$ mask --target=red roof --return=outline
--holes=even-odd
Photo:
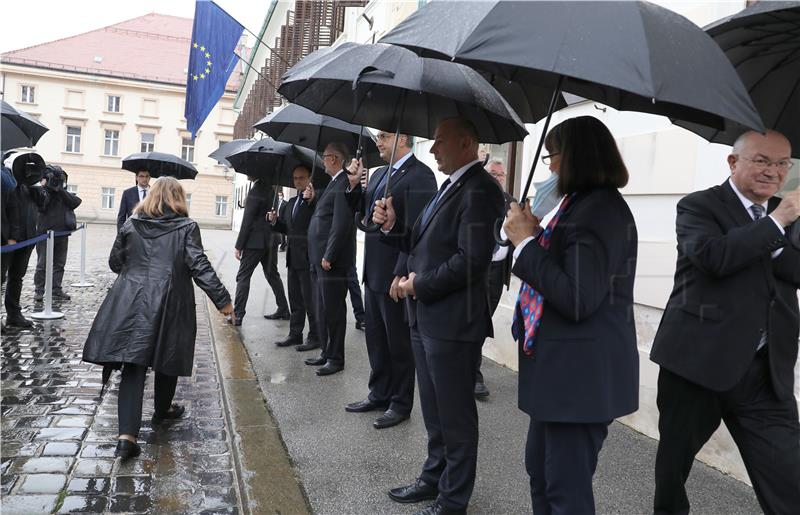
[[[152,13],[106,27],[70,37],[4,53],[0,56],[0,60],[4,63],[70,71],[74,72],[182,85],[186,85],[187,67],[190,50],[193,19]],[[239,85],[241,62],[230,76],[226,89],[235,92]]]

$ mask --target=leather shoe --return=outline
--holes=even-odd
[[[115,452],[115,456],[124,459],[122,460],[135,457],[140,455],[141,451],[141,447],[136,443],[129,440],[123,439],[118,439],[118,441]]]
[[[316,349],[320,348],[319,342],[315,340],[308,339],[302,344],[297,346],[295,350],[299,352],[307,351]]]
[[[304,361],[306,365],[315,366],[322,366],[326,364],[327,360],[320,356],[318,357],[308,358]]]
[[[414,483],[404,486],[392,489],[388,491],[388,495],[393,501],[401,503],[415,503],[426,500],[433,500],[437,498],[438,494],[438,487],[429,485],[419,478]]]
[[[300,345],[302,342],[302,338],[291,337],[287,337],[286,339],[279,341],[275,342],[276,347],[286,347],[296,345]]]
[[[154,413],[151,419],[151,425],[158,425],[162,423],[167,420],[171,420],[176,419],[181,417],[185,411],[185,407],[181,405],[176,404],[172,404],[166,412],[162,414]]]
[[[485,383],[481,382],[476,382],[474,388],[474,397],[477,399],[482,399],[488,397],[490,393]]]
[[[373,422],[373,426],[377,429],[382,429],[392,427],[410,418],[410,415],[403,415],[391,409],[389,409],[380,416]]]
[[[274,313],[270,315],[264,315],[264,318],[270,320],[290,320],[290,311],[283,311],[279,310]]]
[[[448,509],[441,505],[438,500],[433,503],[422,510],[415,513],[415,515],[459,515],[466,514],[466,510],[456,510]]]
[[[71,300],[71,297],[63,291],[58,291],[60,292],[53,292],[51,297],[55,299],[68,300],[66,301]]]
[[[385,410],[388,406],[387,404],[375,402],[368,398],[357,402],[350,403],[345,406],[345,411],[353,413],[360,413],[378,410]]]
[[[340,364],[335,364],[329,361],[315,372],[319,376],[325,376],[334,374],[339,372],[343,370],[344,366]]]
[[[7,315],[5,322],[6,326],[12,326],[24,328],[28,328],[33,326],[33,322],[20,314],[18,315]]]

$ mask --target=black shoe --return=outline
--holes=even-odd
[[[279,310],[274,313],[270,315],[264,315],[264,318],[270,320],[290,320],[290,311],[283,311]]]
[[[489,396],[490,392],[484,382],[476,382],[474,388],[474,397],[477,399],[483,399]]]
[[[185,407],[181,405],[176,404],[172,404],[168,410],[165,413],[161,414],[154,413],[151,419],[151,425],[158,425],[162,423],[167,420],[171,420],[176,419],[181,417],[185,411]]]
[[[31,320],[27,319],[20,314],[15,315],[7,315],[5,322],[6,326],[11,326],[23,328],[29,328],[33,326],[33,322]]]
[[[141,452],[141,447],[136,443],[129,440],[123,439],[118,439],[118,441],[115,452],[115,456],[123,459],[124,460],[135,457],[139,456]]]
[[[52,294],[52,298],[55,299],[65,300],[67,301],[71,300],[71,297],[67,294],[62,291],[58,291],[60,292],[53,292]]]
[[[309,358],[304,361],[306,365],[315,366],[322,366],[326,364],[327,360],[320,356],[319,357]]]
[[[427,500],[435,500],[438,495],[438,487],[429,485],[421,479],[417,479],[415,482],[409,485],[392,489],[388,491],[388,495],[393,501],[401,503],[415,503]]]
[[[403,415],[391,409],[389,409],[380,416],[373,422],[373,426],[377,429],[382,429],[392,427],[397,425],[404,421],[409,419],[411,417],[408,415]]]
[[[367,398],[357,402],[350,403],[345,406],[345,411],[353,413],[360,413],[379,410],[383,410],[387,409],[388,405],[384,403],[378,403]]]
[[[296,347],[296,351],[300,352],[312,350],[320,348],[320,343],[315,340],[307,339],[304,343]]]
[[[42,302],[43,300],[43,293],[35,293],[33,298],[34,302]]]
[[[287,347],[295,345],[299,345],[302,344],[302,337],[299,338],[295,337],[287,337],[286,339],[279,341],[275,342],[276,347]]]
[[[358,330],[364,331],[366,325],[364,321],[356,321],[355,328]]]
[[[343,370],[344,366],[340,364],[335,364],[329,361],[315,372],[319,376],[325,376],[334,374],[339,372]]]

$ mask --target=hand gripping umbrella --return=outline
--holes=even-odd
[[[622,110],[631,110],[661,115],[723,129],[733,122],[762,131],[763,124],[738,76],[718,45],[692,22],[673,12],[647,2],[621,1],[600,2],[516,1],[496,1],[477,2],[432,1],[412,14],[382,38],[381,42],[406,47],[423,56],[453,60],[518,83],[522,87],[548,87],[553,95],[529,176],[520,199],[524,201],[528,193],[559,92],[563,91]],[[502,221],[497,221],[497,243],[509,244],[498,235]]]
[[[279,92],[293,102],[325,115],[390,132],[432,138],[438,121],[445,118],[459,116],[469,119],[477,129],[480,142],[499,143],[522,140],[527,133],[521,120],[500,94],[479,74],[468,67],[444,61],[420,58],[410,51],[388,45],[346,43],[320,57],[309,63],[302,61],[284,75]],[[378,225],[357,220],[358,226],[363,231],[377,231]],[[383,198],[391,196],[391,182],[387,177]],[[397,139],[389,163],[389,170],[394,165]]]
[[[122,160],[122,169],[136,173],[140,171],[148,171],[152,177],[170,176],[179,179],[194,179],[199,171],[189,162],[174,155],[160,152],[145,152],[131,154]]]
[[[15,148],[35,146],[38,141],[49,129],[32,116],[25,112],[18,110],[3,100],[1,100],[0,113],[1,122],[0,131],[0,145],[2,152]]]

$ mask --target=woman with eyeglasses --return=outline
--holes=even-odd
[[[530,416],[525,455],[534,513],[594,513],[592,482],[599,454],[612,420],[638,409],[638,355],[633,314],[633,290],[638,240],[633,217],[619,190],[628,183],[628,173],[612,136],[602,121],[585,116],[563,121],[546,135],[544,161],[558,177],[558,191],[564,196],[554,216],[543,229],[527,204],[524,209],[513,203],[503,228],[516,248],[513,272],[522,282],[511,331],[519,344],[519,408]]]

